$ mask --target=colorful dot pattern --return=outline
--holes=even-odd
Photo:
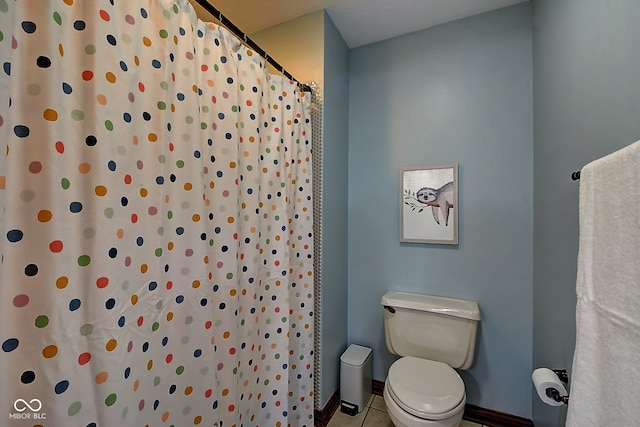
[[[111,1],[54,0],[48,2],[0,0],[0,379],[0,414],[6,421],[16,399],[40,399],[47,420],[18,420],[18,425],[85,426],[311,426],[313,422],[313,262],[310,95],[299,92],[293,82],[266,73],[263,61],[222,27],[199,21],[187,0]]]

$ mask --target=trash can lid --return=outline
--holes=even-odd
[[[340,358],[341,362],[353,366],[362,366],[370,355],[373,349],[355,344],[351,344],[346,351],[342,354]]]

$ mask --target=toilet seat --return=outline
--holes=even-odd
[[[389,370],[386,387],[391,398],[405,411],[419,418],[430,420],[443,420],[462,410],[466,400],[464,383],[456,371],[444,363],[422,359],[410,356],[406,356],[393,363]]]

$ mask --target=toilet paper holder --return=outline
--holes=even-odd
[[[556,369],[552,370],[564,384],[568,384],[569,378],[567,370],[561,369],[563,370],[554,370]]]
[[[554,399],[556,402],[560,402],[568,406],[569,400],[569,396],[561,396],[560,392],[554,388],[550,387],[545,390],[545,394],[550,398]],[[555,369],[551,371],[553,371],[558,377],[560,381],[567,385],[569,379],[567,370],[555,370]]]

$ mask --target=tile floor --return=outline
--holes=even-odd
[[[394,427],[388,416],[386,406],[382,396],[372,395],[366,408],[356,416],[352,416],[342,413],[339,408],[335,413],[326,427]],[[461,427],[486,427],[479,424],[463,420]]]

